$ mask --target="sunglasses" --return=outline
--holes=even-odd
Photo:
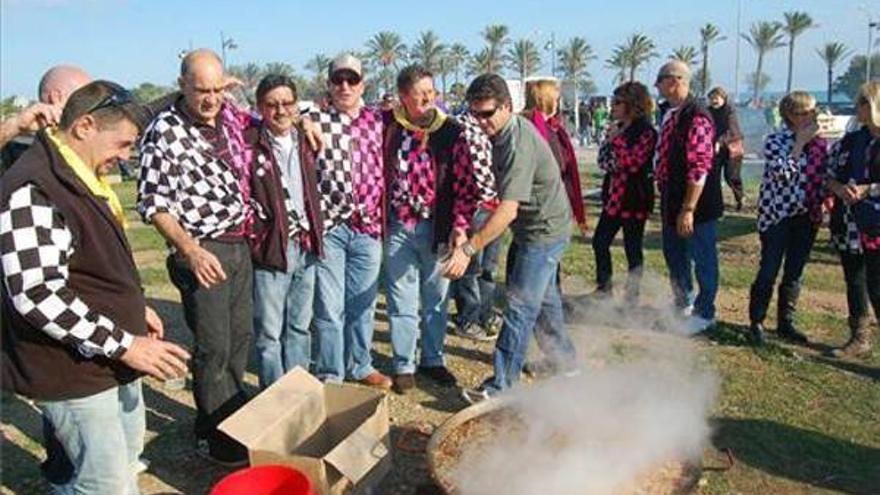
[[[341,72],[333,74],[330,78],[330,81],[333,85],[340,86],[344,83],[346,83],[350,86],[354,86],[360,83],[362,79],[361,77],[354,73],[348,72]]]
[[[859,97],[856,102],[857,107],[858,106],[867,105],[869,104],[869,100],[867,98],[863,97]]]
[[[134,98],[131,92],[116,83],[108,82],[104,82],[104,86],[111,91],[107,95],[84,113],[89,114],[105,108],[118,107],[128,104],[134,103]]]
[[[804,116],[811,115],[815,113],[816,113],[816,108],[800,111],[791,112],[793,116]]]
[[[289,110],[293,109],[296,104],[296,101],[287,101],[265,102],[264,104],[265,106],[274,110],[278,111],[282,109]]]
[[[471,109],[469,112],[474,118],[482,120],[486,120],[492,118],[496,114],[500,107],[496,107],[490,110],[485,110],[479,111]]]

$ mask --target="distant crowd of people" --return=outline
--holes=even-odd
[[[445,357],[449,299],[456,301],[455,333],[476,340],[496,340],[492,376],[462,394],[471,404],[493,397],[518,384],[533,334],[552,374],[579,374],[575,346],[565,327],[559,267],[574,228],[589,233],[575,143],[597,142],[601,183],[601,213],[592,234],[598,300],[614,295],[610,244],[622,229],[628,271],[623,298],[632,306],[639,302],[645,227],[659,203],[662,248],[682,332],[693,336],[714,326],[719,283],[718,222],[723,215],[722,178],[731,186],[737,210],[743,206],[743,136],[723,88],[710,90],[707,107],[691,92],[689,66],[674,60],[662,65],[653,84],[664,101],[657,108],[646,84],[628,81],[614,89],[610,103],[582,104],[579,134],[570,136],[560,111],[560,85],[553,78],[528,84],[525,111],[515,114],[506,80],[496,74],[480,75],[466,88],[466,113],[450,117],[438,106],[433,73],[418,64],[404,68],[397,76],[397,95],[372,106],[363,104],[364,68],[357,57],[342,54],[329,64],[327,100],[300,115],[298,88],[287,75],[269,74],[257,84],[255,109],[244,109],[226,95],[232,81],[216,53],[200,48],[181,59],[178,93],[147,106],[137,104],[126,89],[72,67],[56,67],[40,81],[40,102],[0,124],[0,146],[5,145],[0,208],[0,254],[2,258],[2,387],[34,400],[44,416],[47,478],[60,493],[136,493],[145,433],[142,375],[168,380],[192,373],[197,451],[223,466],[247,463],[247,450],[217,426],[249,400],[243,377],[249,357],[255,353],[261,389],[299,365],[327,383],[352,382],[404,394],[424,379],[449,388],[459,384]],[[765,139],[764,170],[756,206],[761,260],[749,299],[750,336],[757,346],[765,341],[764,321],[780,270],[776,334],[795,343],[808,342],[794,320],[803,271],[820,226],[827,218],[846,279],[851,339],[833,354],[858,358],[872,351],[868,306],[880,316],[880,82],[863,85],[856,100],[861,127],[830,146],[818,133],[815,98],[799,90],[786,95],[778,105],[783,124]],[[165,339],[162,321],[146,302],[125,230],[125,211],[105,177],[136,145],[139,150],[137,211],[162,235],[169,248],[166,264],[194,342],[190,351]],[[371,353],[379,284],[386,295],[392,354],[389,370],[375,369]],[[502,234],[511,231],[503,312],[496,309],[496,278]]]

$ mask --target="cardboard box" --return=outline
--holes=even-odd
[[[371,493],[391,467],[388,406],[385,394],[380,391],[353,385],[324,384],[299,366],[285,375],[220,424],[220,429],[249,448],[250,465],[280,464],[294,467],[308,476],[312,481],[318,495],[330,495]]]

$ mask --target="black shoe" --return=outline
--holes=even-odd
[[[249,465],[249,459],[247,450],[242,444],[227,442],[214,442],[214,446],[208,440],[204,439],[197,439],[196,453],[202,457],[216,464],[229,468],[240,468]],[[217,443],[225,443],[224,448],[217,447]]]
[[[807,336],[798,330],[791,324],[781,324],[777,329],[779,336],[794,343],[805,345],[809,343]]]
[[[415,388],[415,379],[413,373],[401,373],[393,376],[392,381],[393,381],[392,388],[393,391],[399,394],[404,394],[411,389]]]
[[[418,369],[419,374],[423,375],[442,386],[452,387],[456,386],[458,382],[456,377],[444,366],[428,367],[424,367],[420,366]]]
[[[757,346],[761,346],[765,344],[764,328],[761,323],[752,323],[749,328],[750,338],[753,344]]]

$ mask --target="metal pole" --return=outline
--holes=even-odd
[[[556,77],[556,65],[555,67],[556,56],[555,33],[551,32],[550,48],[551,54],[551,76]]]
[[[734,92],[734,96],[733,100],[735,105],[739,100],[739,83],[740,61],[741,22],[742,0],[738,0],[737,4],[736,37],[735,71]],[[707,88],[703,88],[703,91],[707,91]]]
[[[221,55],[223,68],[225,71],[226,65],[226,43],[224,35],[222,31],[220,31],[221,45]]]
[[[873,30],[878,26],[878,22],[869,22],[868,37],[868,45],[866,55],[866,71],[865,82],[871,82],[871,74],[873,39]]]

